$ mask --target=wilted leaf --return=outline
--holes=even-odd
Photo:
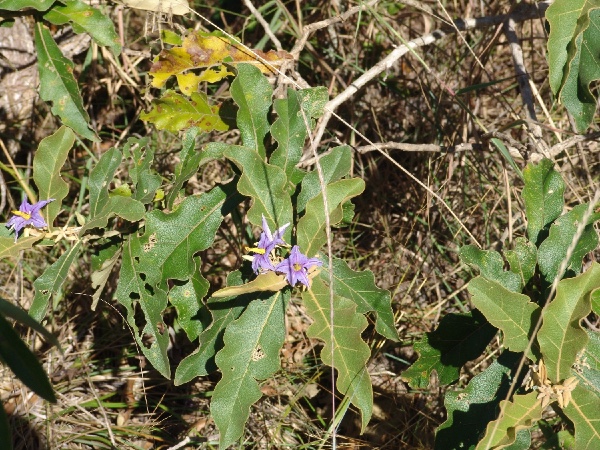
[[[152,101],[152,107],[149,112],[140,114],[140,118],[153,124],[159,129],[175,132],[193,127],[197,127],[203,131],[207,132],[212,131],[224,131],[228,130],[228,125],[223,122],[219,114],[219,106],[210,106],[206,94],[197,92],[192,94],[190,99],[183,96],[172,91],[167,91],[161,98]]]
[[[257,292],[273,292],[281,290],[288,284],[284,275],[278,274],[272,271],[258,275],[255,279],[245,284],[225,287],[215,292],[212,297],[217,298],[230,297]]]

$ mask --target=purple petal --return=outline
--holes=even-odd
[[[38,211],[49,203],[55,200],[56,199],[51,199],[40,201],[32,205],[31,212],[33,213]]]

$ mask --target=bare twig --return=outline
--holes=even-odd
[[[549,154],[554,157],[571,147],[572,147],[581,142],[590,141],[598,141],[600,138],[600,132],[594,132],[594,133],[583,135],[576,135],[562,142],[556,144],[549,149]]]
[[[249,10],[254,15],[265,31],[267,35],[273,43],[278,51],[282,50],[282,46],[280,42],[277,38],[272,31],[268,22],[264,19],[262,15],[254,6],[250,0],[244,0],[244,3]]]

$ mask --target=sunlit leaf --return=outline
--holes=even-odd
[[[571,394],[572,398],[567,407],[561,409],[563,412],[573,424],[575,429],[575,444],[574,448],[578,450],[592,450],[597,449],[600,445],[600,422],[598,419],[598,413],[600,410],[600,398],[581,386],[577,385]]]
[[[370,270],[360,271],[353,271],[344,260],[337,258],[333,258],[332,264],[333,268],[333,277],[334,281],[333,288],[335,294],[341,297],[347,298],[353,301],[357,306],[357,313],[375,312],[377,317],[376,322],[376,329],[378,333],[387,338],[396,341],[398,340],[398,334],[395,325],[394,315],[391,306],[391,296],[389,291],[378,288],[375,284],[374,274]],[[329,284],[328,261],[324,258],[323,263],[323,269],[321,272],[321,280]]]
[[[476,308],[482,312],[490,323],[502,331],[504,336],[503,345],[512,351],[522,352],[527,349],[531,331],[539,316],[541,308],[535,303],[531,302],[528,296],[508,290],[497,282],[479,276],[469,282],[468,289],[471,294],[471,300]]]
[[[55,295],[61,288],[67,277],[71,266],[79,255],[81,248],[81,241],[78,241],[60,256],[53,264],[46,268],[44,272],[33,284],[35,291],[35,296],[29,310],[30,315],[39,322],[45,317],[46,312],[51,296]]]
[[[372,415],[373,401],[373,394],[371,380],[366,365],[370,356],[369,346],[363,341],[361,334],[368,324],[364,315],[356,312],[356,305],[350,300],[335,296],[333,303],[333,312],[331,309],[329,288],[319,278],[315,278],[310,289],[301,295],[308,314],[314,321],[307,330],[307,337],[317,338],[325,343],[320,355],[323,363],[336,369],[338,374],[336,388],[356,406],[361,412],[361,430],[364,431]],[[331,316],[335,320],[331,324]]]
[[[439,426],[436,432],[435,449],[440,450],[466,448],[476,445],[484,431],[488,423],[496,418],[500,400],[506,397],[512,380],[511,374],[516,367],[520,359],[521,354],[508,351],[504,351],[499,358],[495,361],[481,373],[471,379],[466,387],[461,390],[448,390],[445,394],[444,403],[447,413],[447,420]]]
[[[229,286],[216,291],[213,295],[214,298],[232,297],[257,292],[272,292],[281,290],[288,284],[284,275],[278,274],[272,271],[258,275],[255,279],[247,283],[240,285]]]
[[[504,253],[505,257],[509,264],[511,272],[517,274],[520,278],[520,283],[521,287],[526,286],[530,279],[534,276],[537,263],[537,249],[534,244],[524,237],[519,237],[514,240],[514,248],[511,250],[506,250]]]
[[[0,10],[15,11],[19,11],[28,8],[32,8],[39,11],[46,11],[54,4],[56,0],[0,0]]]
[[[482,250],[473,245],[467,245],[460,248],[459,255],[462,262],[478,268],[482,276],[489,280],[496,281],[507,289],[513,292],[521,292],[522,286],[520,276],[516,273],[504,270],[504,262],[501,255],[497,252],[492,250]]]
[[[98,45],[103,46],[110,47],[115,55],[118,56],[121,50],[118,36],[115,30],[113,21],[99,10],[79,0],[60,0],[65,5],[56,4],[44,15],[44,19],[56,25],[63,25],[69,23],[76,33],[86,33],[90,35]]]
[[[580,381],[581,386],[596,394],[598,396],[600,396],[600,333],[597,331],[594,332],[587,330],[588,337],[588,341],[579,359],[579,363],[576,363],[577,372],[575,372]]]
[[[531,428],[535,422],[541,419],[542,410],[541,401],[537,399],[538,392],[534,391],[524,395],[514,395],[512,401],[502,400],[500,403],[500,407],[503,414],[497,419],[488,424],[484,438],[477,445],[476,450],[485,450],[493,448],[500,448],[514,443],[518,432],[521,430]]]
[[[537,164],[528,164],[523,172],[525,183],[522,194],[527,220],[527,231],[530,241],[539,246],[540,242],[540,232],[553,222],[562,212],[564,204],[564,193],[565,185],[560,174],[553,169],[553,162],[547,159],[543,159]]]
[[[34,155],[33,164],[33,177],[39,191],[40,200],[46,200],[53,197],[55,201],[48,204],[41,210],[41,214],[48,225],[50,231],[52,231],[54,218],[55,219],[62,207],[62,201],[67,195],[69,190],[69,186],[63,179],[60,174],[62,168],[73,145],[75,138],[74,133],[68,128],[63,126],[52,135],[47,137],[41,141]]]
[[[64,57],[49,30],[39,21],[35,26],[35,45],[38,58],[38,65],[40,80],[40,97],[47,102],[52,102],[51,112],[60,117],[63,123],[85,138],[97,142],[98,138],[88,125],[89,117],[83,106],[82,98],[76,81],[73,75],[73,62]]]
[[[269,299],[253,301],[237,320],[233,321],[227,328],[223,338],[225,344],[216,356],[216,362],[222,373],[222,377],[215,388],[210,407],[212,416],[220,432],[220,448],[226,448],[236,442],[242,435],[244,426],[249,416],[251,405],[260,399],[262,395],[258,382],[267,378],[277,371],[280,367],[279,353],[285,338],[285,309],[290,296],[289,290],[274,293]]]
[[[556,296],[544,311],[542,325],[538,333],[537,337],[547,370],[548,378],[553,382],[559,382],[571,376],[570,368],[575,362],[577,355],[586,345],[589,337],[579,322],[591,312],[591,293],[600,288],[600,264],[594,262],[586,272],[576,277],[562,280],[557,284]]]
[[[140,114],[141,119],[154,124],[159,129],[163,129],[168,131],[175,132],[193,127],[197,127],[203,131],[207,132],[212,131],[226,131],[229,127],[222,119],[219,114],[219,106],[209,104],[206,94],[197,92],[193,93],[189,99],[173,91],[168,91],[163,94],[161,98],[153,100],[151,110]]]
[[[131,158],[131,166],[128,173],[135,187],[133,198],[144,204],[150,203],[155,197],[156,192],[160,186],[163,178],[152,169],[152,164],[154,160],[154,147],[148,144],[148,139],[129,138],[126,144],[123,148],[123,156],[126,158]]]

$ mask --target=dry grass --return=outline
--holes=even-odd
[[[350,409],[339,430],[338,448],[432,449],[435,427],[444,420],[443,391],[434,378],[428,391],[413,392],[399,377],[416,355],[411,345],[439,322],[445,314],[470,308],[465,286],[470,274],[459,262],[455,250],[471,240],[443,206],[388,159],[376,152],[355,153],[353,172],[366,180],[367,191],[356,200],[356,223],[336,232],[335,251],[358,267],[372,270],[379,285],[392,291],[401,344],[382,341],[369,327],[365,335],[374,352],[370,366],[375,392],[375,415],[366,433],[360,436],[358,418]],[[209,398],[218,376],[207,377],[177,388],[162,378],[144,362],[112,296],[117,280],[113,278],[96,312],[90,310],[89,260],[73,268],[68,287],[56,297],[48,324],[62,343],[64,354],[43,346],[33,335],[28,337],[49,372],[59,403],[51,406],[27,391],[7,370],[0,367],[0,392],[13,422],[15,449],[83,449],[110,448],[111,439],[119,449],[170,448],[190,436],[190,448],[214,448],[217,431],[208,416]],[[510,50],[501,29],[492,27],[448,36],[399,60],[390,70],[354,95],[338,112],[353,128],[332,120],[323,144],[348,143],[356,147],[366,144],[357,132],[373,141],[449,145],[485,142],[485,130],[501,132],[502,137],[528,147],[527,133],[514,122],[525,117]],[[500,14],[509,11],[512,1],[491,2],[491,7],[475,0],[437,1],[420,2],[421,8],[382,1],[376,15],[368,12],[315,32],[301,56],[298,69],[310,86],[327,85],[332,97],[402,42],[426,34],[448,19]],[[484,144],[484,149],[456,153],[391,151],[391,158],[441,197],[484,248],[500,248],[524,232],[519,180],[499,154]],[[304,336],[309,323],[299,304],[288,310],[288,336],[282,354],[283,370],[263,385],[264,398],[253,409],[242,448],[330,448],[326,431],[332,416],[329,372],[316,359],[318,344]],[[135,118],[147,103],[142,91],[150,59],[134,56],[151,48],[143,36],[144,15],[126,14],[128,55],[132,62],[124,69],[141,84],[133,86],[109,63],[95,65],[80,77],[94,122],[102,129],[104,142],[94,153],[121,143],[131,134],[153,135],[159,165],[164,174],[172,170],[171,148],[177,145],[175,137],[154,133]],[[549,114],[536,105],[544,141],[550,146],[571,136],[572,128],[563,109],[551,101],[545,58],[545,32],[542,21],[530,20],[518,29],[526,66]],[[556,163],[568,183],[568,202],[588,199],[599,182],[600,164],[598,142],[590,142],[558,155]],[[28,253],[18,262],[1,262],[2,297],[17,300],[25,308],[31,300],[32,284],[45,265],[41,253]],[[223,11],[230,2],[208,1],[197,10],[252,47],[261,41],[265,32],[241,11]],[[281,24],[276,33],[286,49],[293,46],[298,18],[295,2],[276,3],[261,12],[270,19],[279,8]],[[336,15],[334,1],[301,2],[303,25]],[[199,189],[224,175],[217,162],[190,183],[189,190]],[[176,363],[194,348],[176,332],[171,356]],[[75,178],[82,174],[87,155],[81,148],[70,163]],[[55,124],[45,106],[37,106],[34,123]],[[29,164],[32,147],[22,144],[14,155],[20,164]],[[232,236],[224,228],[218,246],[231,249]],[[479,85],[477,89],[453,96],[450,92]],[[213,281],[222,280],[223,272],[212,272]],[[218,261],[228,267],[237,261]],[[196,18],[185,23],[193,27]]]

